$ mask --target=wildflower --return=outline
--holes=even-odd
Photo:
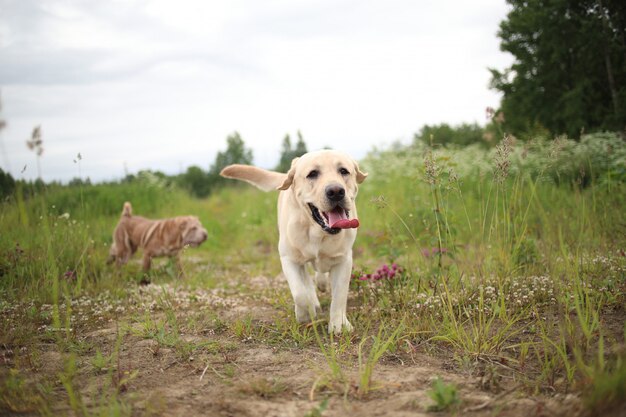
[[[404,271],[400,266],[394,263],[390,267],[388,264],[384,264],[380,267],[373,273],[364,273],[360,271],[352,274],[352,278],[350,278],[354,280],[367,281],[376,281],[393,279]]]
[[[485,110],[486,121],[491,121],[495,115],[495,109],[489,106]]]
[[[73,281],[76,279],[77,275],[75,270],[68,270],[63,274],[63,278],[68,281]]]
[[[446,254],[448,252],[448,248],[440,248],[437,247],[433,248],[429,248],[431,249],[425,248],[421,249],[421,252],[423,256],[427,258],[431,256],[433,256],[440,253],[442,254]]]

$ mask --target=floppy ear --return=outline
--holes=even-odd
[[[131,255],[132,257],[133,251],[132,246],[130,241],[130,237],[126,231],[123,226],[118,225],[114,231],[113,238],[113,242],[111,246],[110,254],[110,258],[113,258],[117,260],[118,265],[121,265],[127,262]]]
[[[108,258],[107,256],[106,264],[108,265],[114,262],[116,258],[117,253],[117,249],[115,241],[113,241],[110,248]]]
[[[186,228],[188,223],[188,219],[186,218],[184,219],[182,219],[179,223],[179,229],[182,231]]]
[[[353,160],[356,173],[356,179],[358,184],[362,183],[367,177],[369,173],[365,173],[361,171],[357,162]]]
[[[278,187],[277,186],[277,190],[286,190],[292,185],[295,174],[295,170],[296,164],[299,159],[299,157],[297,157],[293,159],[291,163],[291,167],[287,174],[287,178],[284,180],[283,184]]]

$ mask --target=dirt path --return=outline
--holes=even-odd
[[[84,314],[86,323],[76,337],[79,348],[72,382],[87,408],[111,407],[112,396],[106,394],[115,386],[119,403],[132,407],[132,415],[203,416],[408,416],[435,415],[426,410],[432,401],[427,394],[436,376],[457,387],[462,402],[457,411],[447,411],[436,415],[508,416],[535,416],[578,415],[581,410],[581,402],[573,395],[528,397],[505,382],[497,393],[482,388],[481,378],[462,373],[437,358],[417,349],[383,357],[374,369],[371,390],[365,394],[359,391],[358,340],[353,341],[350,348],[340,354],[341,376],[333,376],[328,360],[317,343],[301,343],[285,334],[290,308],[276,304],[276,297],[289,299],[286,286],[280,278],[258,277],[228,284],[223,289],[205,290],[163,284],[133,289],[124,304],[111,304],[105,296],[99,301],[77,301],[74,306],[75,315]],[[55,414],[69,412],[67,389],[58,383],[58,375],[66,374],[68,352],[59,353],[56,343],[36,345],[37,360],[28,377],[31,381],[57,381],[49,398],[51,411]],[[16,364],[16,358],[4,350],[3,375]]]

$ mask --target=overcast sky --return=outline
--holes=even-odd
[[[490,66],[501,69],[510,65],[512,58],[499,50],[498,26],[508,10],[504,0],[365,1],[361,0],[296,1],[227,0],[169,1],[165,0],[117,1],[0,0],[0,92],[3,106],[0,115],[9,125],[0,134],[0,166],[18,178],[37,178],[36,155],[25,144],[35,125],[42,126],[44,149],[40,164],[44,180],[68,180],[79,175],[76,155],[82,154],[81,175],[95,181],[115,179],[142,169],[157,169],[174,175],[192,164],[207,169],[231,132],[238,131],[253,152],[256,165],[270,167],[276,165],[283,136],[301,131],[310,150],[330,145],[360,158],[375,146],[381,147],[398,140],[407,143],[423,124],[485,122],[485,107],[497,107],[501,96],[488,88]]]

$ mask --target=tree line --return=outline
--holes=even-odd
[[[238,132],[235,132],[226,138],[226,149],[217,153],[214,163],[209,167],[208,171],[204,171],[201,167],[193,166],[187,168],[186,172],[179,175],[174,178],[174,182],[178,185],[187,190],[193,195],[197,197],[206,197],[215,189],[225,184],[226,180],[219,175],[222,169],[231,164],[253,164],[253,153],[252,149],[246,147],[245,143]],[[296,145],[292,145],[290,135],[287,133],[282,142],[281,153],[278,163],[274,170],[281,172],[287,172],[293,158],[300,156],[307,152],[307,146],[299,130],[297,133],[298,139]]]
[[[222,186],[227,182],[219,174],[224,167],[231,164],[253,164],[253,150],[247,146],[239,133],[235,132],[226,137],[226,149],[217,153],[214,161],[207,170],[195,165],[187,168],[185,172],[177,175],[168,175],[160,171],[144,170],[134,174],[128,174],[119,182],[128,183],[147,181],[158,182],[166,186],[174,185],[184,189],[194,196],[202,198],[207,196],[218,187]],[[13,194],[18,186],[25,197],[41,192],[47,185],[62,186],[59,182],[44,183],[39,177],[36,181],[15,180],[11,174],[0,169],[0,200],[4,200]],[[286,134],[282,142],[280,158],[278,164],[273,169],[280,172],[287,172],[293,159],[307,152],[307,146],[300,131],[298,131],[296,144],[292,144],[290,135]],[[90,179],[74,178],[66,186],[71,187],[87,186],[91,185]]]

